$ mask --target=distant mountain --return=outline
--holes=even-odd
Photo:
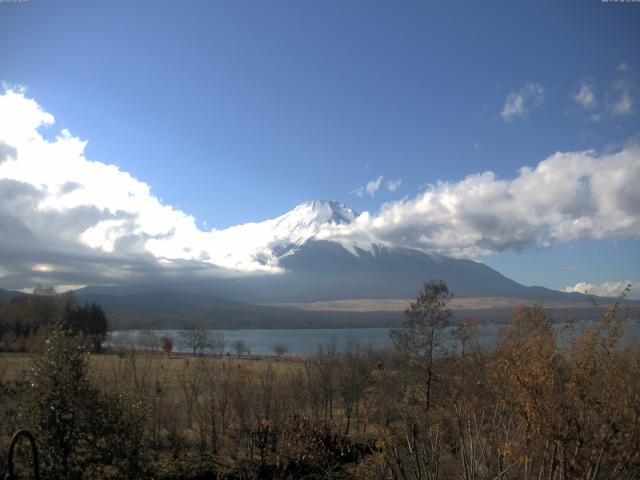
[[[191,324],[204,327],[227,328],[329,328],[349,326],[389,326],[397,324],[401,316],[399,312],[352,313],[348,312],[312,312],[291,308],[256,305],[209,296],[176,291],[156,290],[139,291],[135,293],[113,294],[104,293],[109,289],[103,289],[101,294],[92,289],[82,289],[75,292],[76,299],[79,303],[94,302],[102,306],[107,315],[111,329],[133,328],[140,329],[178,328]]]
[[[9,301],[13,298],[17,297],[21,297],[25,295],[25,293],[17,291],[10,290],[0,289],[0,298],[4,301]]]
[[[102,293],[97,293],[90,288],[77,291],[75,295],[78,303],[95,302],[101,305],[107,314],[111,329],[141,328],[158,329],[182,328],[190,324],[211,328],[302,328],[389,327],[398,325],[403,317],[402,308],[389,311],[383,310],[367,311],[366,307],[371,301],[360,301],[361,310],[313,310],[306,307],[257,305],[215,297],[178,291],[150,290],[118,294],[118,288],[102,289]],[[504,306],[498,299],[481,297],[470,307],[457,307],[453,303],[454,321],[470,320],[499,323],[508,321],[515,306]],[[597,310],[590,307],[584,296],[578,295],[573,303],[566,302],[566,298],[549,304],[548,312],[554,319],[562,319],[570,311],[575,320],[591,319],[603,312],[602,308]]]
[[[156,280],[145,285],[130,285],[103,289],[97,288],[84,289],[84,293],[129,294],[152,290],[165,290],[219,297],[236,301],[262,304],[369,298],[414,298],[424,282],[433,279],[443,279],[456,297],[498,297],[537,300],[574,302],[584,298],[582,294],[561,292],[541,287],[520,285],[484,264],[470,260],[451,258],[418,250],[372,244],[343,243],[318,239],[318,234],[327,227],[348,224],[357,220],[358,213],[341,203],[317,200],[303,203],[281,216],[253,225],[261,232],[270,231],[268,236],[274,239],[271,245],[271,255],[284,270],[281,274],[250,275],[175,283]]]

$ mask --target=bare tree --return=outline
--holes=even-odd
[[[372,367],[370,358],[362,350],[357,340],[353,338],[349,338],[344,354],[338,360],[339,367],[337,371],[337,389],[341,402],[346,420],[345,435],[349,434],[351,420],[355,414],[359,419],[360,402],[364,394],[365,389],[369,383]]]
[[[334,400],[336,388],[336,372],[338,368],[338,356],[335,338],[328,346],[319,346],[316,357],[305,362],[305,369],[308,385],[308,389],[314,392],[316,396],[315,401],[324,413],[324,421],[327,421],[333,417]]]
[[[209,347],[214,355],[219,356],[223,356],[226,346],[226,341],[223,331],[218,330],[213,332],[211,336]]]
[[[200,365],[192,364],[187,357],[182,364],[178,374],[178,384],[181,391],[184,409],[186,416],[186,425],[191,430],[193,422],[193,414],[196,403],[200,394],[202,383],[202,378]]]
[[[469,320],[465,320],[453,330],[452,334],[454,339],[458,345],[461,357],[460,356],[461,368],[461,388],[466,389],[467,359],[467,355],[469,354],[469,350],[475,348],[477,353],[479,346],[478,348],[477,340],[481,334],[477,323]]]
[[[154,351],[158,349],[159,345],[159,339],[156,333],[151,330],[144,329],[140,331],[137,338],[137,343],[140,348],[149,351]]]
[[[191,322],[184,331],[183,329],[180,333],[181,338],[192,352],[195,357],[198,351],[201,353],[205,350],[210,348],[211,344],[211,340],[209,331],[203,328],[199,328]]]
[[[212,451],[217,452],[219,448],[219,440],[221,427],[227,406],[222,403],[225,397],[225,393],[223,390],[223,375],[225,371],[224,365],[218,361],[211,358],[201,358],[198,368],[202,375],[202,393],[200,401],[196,405],[196,411],[201,429],[201,444],[205,446],[208,438]]]
[[[284,344],[278,343],[280,344],[277,344],[273,345],[272,350],[275,354],[279,360],[281,356],[287,353],[288,351],[288,347]]]
[[[127,373],[121,377],[130,381],[134,392],[140,394],[144,394],[149,391],[151,380],[151,373],[153,362],[153,351],[143,347],[141,340],[141,336],[134,335],[130,332],[123,332],[119,337],[119,341],[124,362],[124,371]]]
[[[233,342],[231,346],[234,350],[236,352],[237,356],[240,356],[249,351],[249,348],[247,344],[244,340],[240,339],[238,339]]]
[[[443,444],[440,431],[437,424],[431,424],[422,418],[408,414],[396,425],[382,429],[382,435],[386,447],[383,454],[384,462],[382,469],[384,478],[426,480],[437,480],[443,478],[441,470],[441,464],[443,449]]]

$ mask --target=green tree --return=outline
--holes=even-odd
[[[396,347],[415,361],[420,368],[425,389],[426,410],[428,411],[431,405],[434,376],[434,356],[444,352],[444,329],[448,326],[452,314],[447,305],[452,297],[445,282],[441,281],[430,281],[425,283],[423,289],[405,312],[405,319],[401,327],[391,330],[390,335]]]
[[[93,352],[99,353],[107,333],[108,327],[107,319],[104,311],[100,305],[93,303],[88,308],[89,312],[88,317],[88,322],[86,334],[88,335],[91,343],[91,348]]]
[[[66,304],[61,323],[62,328],[69,331],[73,334],[83,336],[87,342],[89,347],[93,353],[99,353],[107,332],[108,326],[106,316],[101,306],[95,303],[87,303],[83,306],[76,305],[72,297]]]
[[[45,342],[45,347],[40,357],[35,361],[30,399],[30,414],[41,445],[42,458],[45,475],[49,478],[62,480],[85,478],[95,478],[106,465],[116,467],[128,480],[142,476],[145,454],[145,426],[146,412],[143,402],[129,396],[103,393],[92,385],[89,372],[88,357],[81,339],[61,329],[54,329]]]
[[[82,452],[87,430],[86,426],[91,414],[88,402],[95,395],[89,381],[87,361],[83,346],[77,338],[69,336],[63,330],[54,330],[46,341],[43,353],[36,361],[33,369],[34,379],[31,395],[32,399],[31,412],[35,426],[41,441],[44,467],[52,478],[68,479],[81,477],[84,464]]]

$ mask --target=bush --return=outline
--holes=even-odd
[[[34,380],[32,390],[32,418],[42,446],[42,459],[45,473],[55,479],[81,478],[86,456],[82,453],[86,450],[85,440],[90,411],[90,402],[95,393],[88,380],[86,355],[83,348],[77,339],[69,336],[61,330],[54,330],[46,341],[43,353],[36,361],[34,369]]]
[[[145,454],[144,437],[145,408],[142,403],[127,396],[104,394],[92,385],[89,378],[87,355],[80,340],[62,330],[54,330],[45,342],[45,349],[36,361],[33,371],[34,379],[30,394],[30,415],[40,442],[44,477],[59,479],[76,479],[88,476],[95,477],[97,472],[102,472],[106,465],[112,465],[125,479],[139,478],[141,461]]]

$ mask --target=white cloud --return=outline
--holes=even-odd
[[[507,98],[506,102],[501,113],[502,118],[506,121],[510,121],[514,116],[524,116],[526,110],[524,96],[519,93],[511,93]]]
[[[380,176],[375,179],[368,182],[365,188],[366,192],[373,198],[377,192],[380,188],[383,177],[381,176]]]
[[[2,157],[0,164],[0,222],[14,222],[9,228],[31,238],[32,243],[41,240],[40,249],[57,247],[59,254],[91,257],[103,252],[117,257],[145,258],[155,264],[157,259],[172,262],[195,261],[235,270],[279,271],[262,251],[273,239],[273,234],[268,228],[251,224],[220,230],[201,231],[194,217],[163,203],[152,194],[150,186],[115,166],[87,159],[85,153],[86,142],[63,130],[52,140],[45,139],[38,130],[54,124],[54,116],[43,111],[35,101],[26,97],[24,91],[9,90],[0,95],[0,142]],[[45,261],[37,265],[48,265],[49,270],[29,270],[43,273],[62,270],[53,262]],[[0,249],[10,249],[9,238],[3,234],[0,239]]]
[[[394,180],[390,180],[386,182],[387,191],[394,192],[400,187],[402,183],[402,179],[398,179]]]
[[[591,112],[586,118],[593,122],[598,122],[602,120],[604,115],[615,116],[627,115],[634,112],[634,106],[635,102],[634,93],[635,84],[632,78],[632,73],[629,65],[624,62],[618,65],[617,69],[620,74],[619,78],[610,85],[605,91],[602,100],[596,95],[592,80],[588,78],[582,82],[578,91],[572,95],[576,103],[584,110],[590,110]],[[600,107],[595,111],[596,107]]]
[[[510,93],[507,98],[501,114],[500,115],[506,123],[516,117],[525,118],[530,108],[539,106],[544,101],[544,89],[540,84],[534,83],[527,83],[524,87],[517,91]]]
[[[564,291],[571,293],[571,292],[586,293],[597,296],[610,297],[617,297],[622,294],[625,289],[628,285],[632,285],[629,295],[630,298],[638,298],[638,297],[633,288],[633,282],[629,280],[623,281],[610,281],[599,284],[593,284],[585,282],[579,282],[572,286],[565,287]]]
[[[610,114],[613,116],[625,115],[633,113],[635,100],[632,93],[634,86],[633,82],[630,78],[626,77],[613,83],[612,94],[614,98],[609,104]]]
[[[634,99],[629,91],[622,91],[618,99],[612,104],[611,111],[612,115],[623,115],[628,114],[633,112]]]
[[[628,237],[640,237],[640,157],[640,145],[632,142],[619,151],[600,155],[593,151],[557,153],[540,162],[535,168],[523,167],[514,180],[499,179],[490,171],[469,176],[460,182],[438,182],[414,198],[385,203],[377,215],[363,214],[351,225],[331,227],[322,232],[323,238],[340,239],[345,244],[378,242],[383,244],[410,247],[457,257],[476,258],[508,250],[519,250],[530,247],[544,248],[570,241]]]
[[[383,176],[380,176],[370,181],[364,186],[359,187],[349,193],[357,196],[361,198],[366,194],[373,198],[380,188],[383,180]]]
[[[364,196],[364,187],[361,186],[351,191],[350,194],[353,195],[357,196],[361,198]]]
[[[595,107],[597,104],[597,99],[595,94],[593,85],[591,83],[584,81],[579,90],[573,97],[576,102],[584,109],[589,109]]]
[[[280,219],[234,226],[223,230],[200,230],[194,217],[160,201],[148,185],[115,166],[85,158],[86,142],[63,130],[49,141],[38,131],[43,127],[51,128],[55,119],[21,91],[10,91],[0,95],[0,261],[2,284],[26,289],[37,282],[48,284],[54,275],[58,284],[69,285],[115,281],[127,276],[132,281],[145,275],[176,275],[188,272],[190,278],[211,274],[226,275],[236,272],[281,272],[276,256],[271,249],[275,242],[290,235],[293,227]],[[384,204],[378,214],[363,213],[349,225],[325,227],[318,233],[319,237],[368,246],[371,242],[414,248],[459,257],[475,258],[507,250],[548,246],[569,241],[640,236],[640,145],[632,142],[615,153],[599,154],[593,151],[556,153],[532,168],[522,168],[514,180],[497,178],[493,172],[478,173],[458,182],[439,182],[414,197]],[[375,196],[384,182],[381,175],[360,188],[361,195]]]

